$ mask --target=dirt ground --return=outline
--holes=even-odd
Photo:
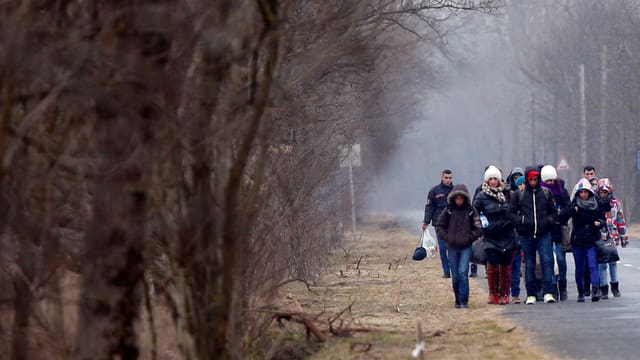
[[[508,319],[501,317],[502,306],[485,304],[487,293],[478,286],[476,279],[470,282],[470,309],[455,309],[450,280],[442,278],[439,258],[429,258],[419,262],[410,259],[420,235],[408,233],[388,216],[381,215],[369,218],[359,229],[362,233],[358,240],[345,240],[343,249],[335,251],[331,258],[331,265],[317,283],[308,290],[305,285],[298,283],[290,285],[283,294],[282,307],[293,312],[302,312],[327,334],[331,334],[328,323],[332,320],[333,335],[317,347],[310,359],[385,359],[410,358],[418,340],[418,325],[422,329],[425,345],[424,359],[503,359],[522,358],[553,359],[557,357],[533,343],[530,335]],[[308,344],[318,341],[311,337]]]

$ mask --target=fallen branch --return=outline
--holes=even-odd
[[[278,323],[281,327],[283,326],[282,321],[285,320],[295,322],[304,325],[306,329],[307,337],[311,335],[315,336],[319,342],[326,342],[327,337],[310,319],[306,318],[303,314],[297,313],[276,313],[273,317]]]

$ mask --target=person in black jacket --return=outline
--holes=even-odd
[[[484,180],[481,191],[476,195],[473,205],[478,212],[486,217],[488,224],[483,230],[484,242],[484,248],[487,254],[488,261],[487,266],[487,275],[489,291],[488,303],[505,305],[509,303],[509,298],[511,279],[511,265],[514,252],[517,246],[513,223],[509,216],[509,192],[506,188],[506,184],[501,181],[502,176],[498,168],[492,165],[488,167],[484,174]]]
[[[423,218],[422,229],[426,229],[430,223],[434,226],[436,226],[439,216],[447,204],[447,197],[453,188],[452,180],[453,176],[452,171],[448,169],[442,171],[440,184],[436,185],[429,191],[426,199],[424,219]],[[447,243],[438,237],[438,244],[439,252],[444,278],[451,278],[447,255]]]
[[[535,274],[536,252],[540,255],[542,274],[542,286],[544,303],[552,303],[556,301],[553,295],[553,253],[551,240],[550,229],[557,217],[555,202],[549,190],[540,186],[540,174],[536,167],[526,167],[525,172],[525,188],[517,192],[512,196],[509,208],[510,215],[518,233],[520,243],[524,252],[526,265],[525,270],[527,297],[526,304],[535,304],[537,288]]]
[[[456,185],[447,197],[448,204],[440,216],[437,223],[436,230],[438,238],[446,241],[448,248],[448,256],[449,266],[452,271],[452,286],[454,291],[456,308],[467,308],[469,297],[469,281],[468,277],[469,263],[472,251],[471,246],[474,240],[478,238],[482,232],[478,215],[471,205],[471,199],[469,194],[465,185]]]
[[[600,298],[600,286],[597,258],[596,242],[601,238],[600,229],[606,225],[605,209],[599,198],[594,192],[589,181],[581,178],[575,188],[575,194],[571,205],[561,212],[561,220],[567,220],[570,216],[573,220],[573,229],[571,237],[571,245],[575,263],[575,277],[578,293],[578,302],[585,302],[585,288],[590,285],[584,282],[584,275],[585,263],[587,263],[590,274],[591,286],[591,296],[592,302],[597,302]]]

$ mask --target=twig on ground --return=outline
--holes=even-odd
[[[403,280],[400,280],[398,286],[396,294],[396,300],[394,308],[395,311],[399,313],[400,311],[400,299],[401,291]]]

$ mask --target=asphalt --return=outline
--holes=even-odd
[[[535,305],[511,304],[505,306],[504,315],[514,320],[515,323],[534,334],[536,342],[562,357],[577,359],[640,359],[639,343],[640,345],[640,239],[631,239],[629,247],[618,249],[621,259],[618,265],[618,277],[622,296],[614,299],[609,293],[609,299],[592,302],[589,297],[585,303],[577,303],[577,291],[574,278],[574,263],[572,254],[567,254],[568,270],[568,301],[551,304],[539,302]],[[486,288],[486,281],[482,275],[481,266],[477,280]],[[522,295],[527,293],[523,290]]]

